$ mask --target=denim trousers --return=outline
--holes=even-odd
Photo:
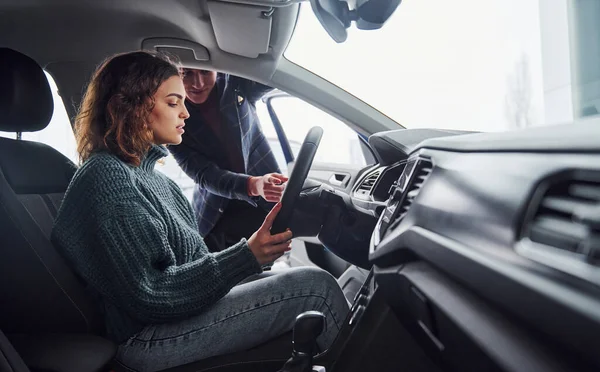
[[[198,315],[176,322],[146,326],[143,330],[119,346],[116,358],[127,367],[135,371],[151,372],[189,363],[213,356],[249,349],[292,330],[296,316],[304,311],[313,310],[321,311],[326,317],[326,328],[316,341],[321,350],[327,349],[333,342],[344,321],[348,311],[348,303],[335,278],[324,270],[308,267],[301,267],[278,271],[266,272],[250,277],[236,286],[225,296]]]

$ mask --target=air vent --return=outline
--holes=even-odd
[[[418,159],[416,164],[415,164],[413,173],[409,177],[408,183],[404,193],[404,197],[401,203],[398,207],[397,219],[394,221],[397,223],[402,220],[412,205],[414,200],[419,193],[424,183],[429,176],[433,168],[432,164],[430,161],[423,159]],[[405,169],[409,169],[408,165]]]
[[[535,243],[542,244],[552,250],[566,252],[573,257],[587,260],[594,264],[598,263],[600,248],[600,180],[594,181],[587,179],[571,179],[562,181],[556,181],[550,184],[545,191],[540,191],[540,195],[532,207],[529,222],[525,227],[523,237]]]
[[[373,188],[378,178],[381,173],[380,169],[374,171],[365,177],[361,182],[355,192],[356,195],[364,196],[368,196]]]

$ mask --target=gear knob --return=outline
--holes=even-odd
[[[325,317],[323,313],[316,311],[308,311],[303,313],[302,313],[296,317],[293,333],[293,348],[294,352],[307,354],[311,356],[314,355],[316,344],[316,339],[323,331],[325,329],[326,323]]]

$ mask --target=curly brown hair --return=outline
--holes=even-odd
[[[99,65],[87,87],[75,123],[75,130],[80,161],[84,162],[96,151],[109,151],[125,162],[138,166],[153,142],[153,136],[147,122],[155,104],[153,97],[161,84],[172,76],[182,76],[182,68],[170,57],[161,53],[138,51],[112,56]]]

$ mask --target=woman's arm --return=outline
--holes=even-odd
[[[119,205],[118,212],[101,223],[97,231],[98,252],[105,265],[106,275],[95,284],[103,290],[105,295],[112,298],[134,317],[148,323],[165,322],[196,314],[222,297],[234,286],[248,276],[261,271],[258,263],[245,240],[221,252],[201,254],[199,259],[181,265],[177,264],[167,238],[166,230],[163,222],[146,213],[141,205]],[[193,236],[184,237],[181,244],[189,244]]]

